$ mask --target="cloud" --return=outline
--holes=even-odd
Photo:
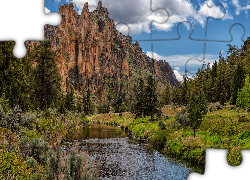
[[[126,23],[130,28],[130,35],[135,34],[139,34],[142,32],[150,32],[149,24],[153,21],[157,21],[153,23],[153,28],[156,30],[167,31],[171,31],[174,26],[178,23],[184,21],[189,21],[193,23],[198,23],[204,26],[207,16],[211,16],[216,18],[221,17],[224,13],[221,8],[217,7],[209,8],[206,3],[201,4],[200,3],[198,7],[190,2],[189,0],[163,0],[153,1],[152,10],[156,10],[158,8],[164,8],[167,10],[160,9],[156,11],[150,11],[150,0],[136,0],[138,1],[130,0],[122,1],[106,0],[102,0],[103,6],[107,8],[109,12],[109,16],[114,19],[116,24],[120,22]],[[91,12],[96,9],[99,0],[71,0],[74,4],[77,9],[78,9],[78,13],[81,13],[83,6],[87,1]],[[122,32],[127,32],[127,28],[120,26],[118,30]],[[213,0],[208,0],[209,4],[213,4]],[[168,12],[170,16],[168,17]],[[223,20],[227,19],[225,17]],[[168,19],[166,23],[165,21]],[[186,27],[189,28],[189,26]]]
[[[177,70],[180,70],[180,68],[178,67],[173,67]]]
[[[245,11],[246,15],[248,13],[247,9],[248,11],[250,9],[250,5],[244,6],[246,7],[241,7],[241,6],[238,0],[232,0],[233,5],[235,6],[236,10],[235,14],[238,15],[239,15],[242,10]]]
[[[192,54],[180,55],[162,56],[154,52],[153,53],[148,51],[146,53],[148,56],[157,60],[165,60],[169,63],[171,67],[185,67],[186,64],[189,59],[192,59],[188,62],[188,66],[201,66],[204,61],[199,61],[193,58],[196,58],[200,60],[202,60],[204,55],[202,54]],[[210,64],[216,60],[218,62],[219,57],[217,56],[219,55],[206,54],[205,58],[205,62],[206,64],[210,63]]]
[[[176,78],[178,81],[182,81],[183,80],[183,76],[181,76],[179,72],[176,70],[174,70],[174,75],[175,73]]]
[[[50,14],[51,13],[50,10],[45,7],[45,14]]]
[[[62,1],[60,0],[55,0],[56,3],[57,1],[57,3]]]

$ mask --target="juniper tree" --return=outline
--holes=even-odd
[[[160,104],[159,103],[157,96],[156,87],[157,89],[157,81],[152,77],[154,76],[150,75],[147,78],[147,82],[145,87],[144,96],[143,103],[144,101],[144,110],[143,108],[144,113],[146,116],[150,116],[152,121],[154,115],[158,113],[159,109],[158,109]]]
[[[3,96],[7,100],[8,100],[9,105],[13,108],[14,106],[19,105],[22,109],[23,110],[27,110],[29,109],[31,104],[30,103],[29,99],[30,95],[30,87],[31,85],[29,80],[31,65],[29,58],[25,57],[21,59],[16,58],[13,54],[13,50],[15,43],[12,41],[8,41],[4,42],[0,42],[0,97]]]
[[[145,98],[144,92],[145,94],[144,89],[144,82],[142,78],[139,78],[139,81],[137,89],[136,87],[135,98],[135,102],[133,112],[134,113],[136,114],[136,117],[141,117],[143,115],[144,111],[144,99],[145,101],[144,96]]]
[[[188,105],[188,111],[186,111],[190,114],[188,114],[189,120],[190,118],[189,124],[192,128],[194,132],[194,138],[195,136],[195,130],[201,125],[202,121],[202,115],[200,110],[198,100],[199,102],[198,98],[194,93],[191,97],[191,98]]]
[[[50,107],[53,101],[56,102],[56,101],[60,95],[60,82],[59,84],[60,78],[56,65],[55,58],[55,54],[53,50],[51,49],[51,45],[50,41],[46,40],[39,45],[35,47],[31,54],[31,58],[32,58],[36,66],[34,68],[34,73],[33,71],[35,83],[34,86],[34,91],[33,95],[34,99],[37,103],[39,108],[43,110]]]
[[[240,107],[245,108],[250,104],[250,88],[249,75],[247,75],[245,79],[245,81],[244,85],[240,91],[238,93],[238,97],[236,101],[236,105]]]

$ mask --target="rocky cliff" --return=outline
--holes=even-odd
[[[117,82],[121,81],[125,79],[128,80],[133,79],[133,76],[142,77],[149,74],[153,74],[163,85],[169,84],[177,86],[180,85],[167,61],[160,61],[150,58],[144,53],[140,47],[138,42],[132,43],[132,38],[129,36],[125,36],[116,30],[114,20],[109,18],[108,10],[99,2],[97,9],[92,12],[89,12],[88,3],[85,4],[80,15],[74,10],[73,2],[72,4],[60,6],[59,12],[62,16],[62,22],[58,27],[47,25],[45,27],[45,39],[50,40],[52,45],[53,50],[55,50],[57,59],[57,66],[62,79],[61,85],[63,90],[66,91],[72,85],[79,85],[84,88],[90,88],[92,92],[97,92],[102,93],[105,80],[107,79],[111,79]],[[30,42],[27,42],[27,47],[31,50],[34,43]]]

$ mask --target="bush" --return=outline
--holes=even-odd
[[[238,115],[238,122],[248,122],[250,120],[246,118],[245,114],[241,115],[243,116]]]
[[[165,130],[161,131],[157,131],[154,135],[152,140],[153,146],[159,150],[163,149],[165,145],[167,138],[166,138],[168,135],[167,131]]]
[[[0,108],[0,126],[3,127],[8,128],[12,130],[19,130],[19,126],[21,126],[29,128],[30,130],[34,129],[34,125],[33,125],[36,119],[36,116],[32,114],[23,114],[21,109],[17,106],[15,108],[10,110],[9,113],[5,113],[1,107]]]
[[[22,158],[18,152],[9,151],[4,149],[1,149],[0,152],[0,179],[29,179],[29,178],[33,179],[31,176],[34,174],[31,174],[31,169],[29,169],[26,163]]]
[[[221,105],[220,102],[215,102],[217,103],[210,103],[208,107],[208,112],[211,112],[216,111],[220,109],[221,109]]]
[[[159,122],[158,120],[158,125],[160,129],[161,130],[165,130],[166,129],[166,125],[160,120]]]
[[[93,180],[98,178],[98,172],[96,168],[93,168],[90,162],[88,162],[88,157],[86,153],[84,152],[78,152],[78,147],[76,144],[76,146],[72,148],[70,154],[66,154],[66,152],[63,156],[60,150],[54,151],[56,150],[50,150],[47,157],[47,163],[46,178],[49,179],[73,179],[82,180],[84,179]]]
[[[189,120],[188,116],[187,109],[184,105],[184,108],[183,106],[180,112],[179,111],[175,118],[175,120],[179,123],[181,127],[188,127],[189,125],[190,118]]]
[[[45,153],[48,147],[47,148],[47,143],[41,138],[34,138],[31,140],[30,141],[27,137],[23,137],[20,142],[20,147],[21,151],[24,155],[32,157],[38,161],[40,163],[44,163],[46,158]]]

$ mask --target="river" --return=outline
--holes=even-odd
[[[124,179],[131,180],[142,180],[146,179],[163,180],[186,180],[188,175],[192,172],[202,172],[200,167],[183,162],[164,156],[157,151],[144,145],[139,145],[134,139],[128,138],[125,132],[118,127],[95,124],[85,128],[72,136],[72,139],[65,142],[64,147],[65,149],[70,148],[73,144],[77,142],[79,143],[79,147],[84,149],[88,152],[90,159],[96,162],[99,162],[99,179],[103,180],[105,179],[120,180]]]

